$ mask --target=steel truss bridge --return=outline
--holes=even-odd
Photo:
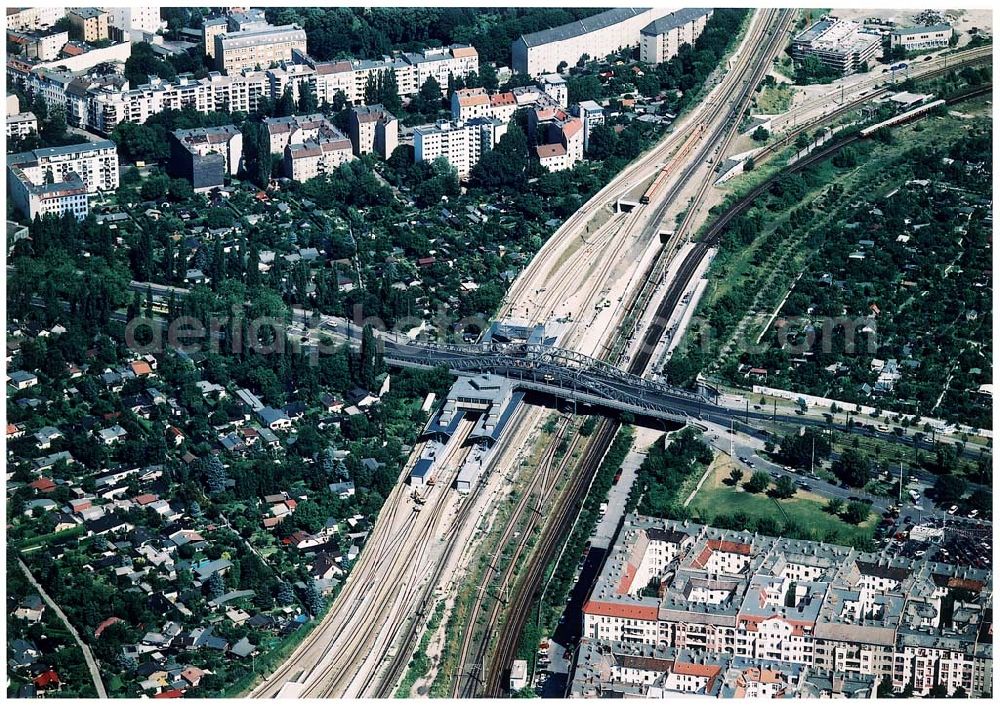
[[[492,373],[510,379],[518,389],[549,394],[557,397],[638,415],[679,422],[688,420],[715,406],[702,395],[639,377],[602,361],[565,349],[537,344],[491,342],[484,344],[462,345],[439,345],[404,343],[385,337],[382,341],[384,348],[384,359],[387,364],[403,367],[420,368],[446,367],[454,374]]]

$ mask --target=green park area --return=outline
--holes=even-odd
[[[717,519],[726,518],[726,526],[732,525],[730,521],[745,518],[761,533],[770,528],[770,524],[791,531],[783,534],[849,545],[864,545],[870,541],[877,517],[873,512],[859,525],[851,524],[825,509],[827,501],[820,495],[798,489],[788,498],[775,498],[773,483],[763,492],[751,493],[743,488],[751,475],[745,471],[739,483],[733,484],[730,473],[737,466],[725,455],[719,455],[713,463],[706,480],[688,507],[692,516],[714,524]]]

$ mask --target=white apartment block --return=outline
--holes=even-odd
[[[595,59],[599,59],[627,47],[637,47],[640,42],[640,31],[652,22],[673,12],[678,8],[663,8],[650,9],[621,8],[609,10],[591,17],[554,28],[522,36],[511,44],[513,71],[535,77],[544,74],[557,73],[561,63],[572,67],[585,55]]]
[[[66,8],[58,6],[44,6],[40,7],[20,8],[6,7],[6,29],[16,31],[32,31],[50,28],[66,15]]]
[[[572,107],[572,113],[582,121],[583,125],[583,134],[584,152],[590,151],[590,137],[593,130],[596,126],[605,124],[605,116],[603,107],[599,104],[593,101],[583,101]]]
[[[344,164],[355,158],[350,140],[335,128],[331,133],[300,143],[294,143],[287,146],[284,151],[284,167],[286,176],[298,182],[331,173]]]
[[[564,108],[568,107],[568,89],[565,80],[557,74],[545,74],[538,79],[538,84],[541,89],[556,102],[557,105]]]
[[[119,31],[125,41],[141,41],[143,34],[154,34],[167,26],[160,16],[160,8],[151,6],[124,6],[122,7],[106,7],[102,9],[109,14],[109,25]]]
[[[233,32],[225,32],[215,36],[214,58],[218,69],[228,74],[236,73],[246,69],[266,69],[281,62],[291,62],[293,50],[306,53],[306,32],[295,25],[284,25]]]
[[[951,25],[947,24],[941,24],[932,26],[896,28],[890,32],[890,44],[891,48],[902,47],[907,51],[915,51],[948,46],[953,32]]]
[[[479,160],[482,154],[494,147],[502,135],[506,133],[507,126],[494,119],[484,118],[476,118],[469,121],[440,121],[433,125],[419,126],[414,129],[414,144],[415,162],[431,161],[439,157],[445,158],[457,171],[460,177],[465,177]]]
[[[37,119],[34,113],[30,112],[25,112],[7,116],[6,123],[6,133],[8,138],[15,137],[25,137],[33,132],[37,133],[38,129]]]
[[[87,196],[98,191],[111,191],[119,187],[118,160],[115,143],[105,140],[98,142],[43,149],[7,156],[8,185],[14,205],[29,219],[39,214],[70,212],[82,219],[87,214]]]
[[[596,641],[695,651],[698,655],[727,656],[755,661],[775,661],[832,674],[855,675],[877,683],[887,676],[898,691],[912,683],[916,694],[924,695],[936,684],[944,684],[951,693],[960,686],[972,697],[985,695],[992,675],[992,645],[981,638],[992,608],[991,571],[904,558],[890,559],[845,547],[720,530],[695,524],[629,516],[584,607],[584,637]],[[952,600],[949,624],[943,619],[947,597]]]
[[[353,107],[349,115],[350,135],[355,155],[361,155],[376,152],[384,158],[389,157],[399,144],[398,137],[398,119],[380,104]]]
[[[656,64],[668,61],[676,55],[683,44],[694,46],[695,42],[704,30],[708,20],[714,12],[711,8],[688,8],[679,10],[652,22],[640,31],[640,60],[645,63]]]

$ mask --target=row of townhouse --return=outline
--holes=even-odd
[[[629,516],[584,607],[584,637],[596,640],[651,645],[809,666],[821,670],[890,679],[897,691],[912,685],[916,694],[926,694],[936,685],[944,685],[951,694],[960,687],[972,697],[989,694],[992,675],[992,643],[988,640],[992,599],[990,571],[903,558],[890,560],[845,547],[720,530],[695,524]]]
[[[107,136],[122,122],[144,123],[151,116],[168,109],[179,110],[189,106],[200,112],[254,112],[264,99],[276,100],[288,86],[297,100],[301,85],[308,85],[320,104],[333,102],[340,91],[351,105],[364,104],[366,83],[388,70],[395,72],[400,96],[405,98],[416,94],[429,77],[434,77],[446,91],[449,76],[464,77],[479,70],[478,54],[473,47],[455,45],[376,61],[358,61],[316,62],[302,52],[293,51],[293,62],[264,70],[247,70],[230,76],[215,71],[200,79],[184,73],[172,82],[156,78],[148,83],[132,88],[119,76],[78,75],[47,69],[37,69],[29,63],[12,59],[7,62],[7,80],[33,98],[37,95],[50,106],[64,106],[69,123]]]

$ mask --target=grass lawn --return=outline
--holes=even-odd
[[[755,101],[758,113],[768,115],[780,114],[785,112],[789,109],[795,90],[790,84],[777,84],[776,85],[768,87],[763,90],[756,96]]]
[[[860,526],[851,525],[822,510],[827,500],[818,494],[798,490],[792,498],[776,501],[763,493],[751,494],[743,490],[742,483],[749,479],[749,474],[745,473],[740,486],[734,487],[723,483],[734,466],[730,463],[718,463],[690,504],[691,512],[707,520],[721,513],[732,513],[738,510],[752,516],[765,517],[779,516],[794,521],[802,527],[815,530],[820,537],[825,537],[831,532],[836,533],[839,541],[871,537],[877,517],[874,513]]]

